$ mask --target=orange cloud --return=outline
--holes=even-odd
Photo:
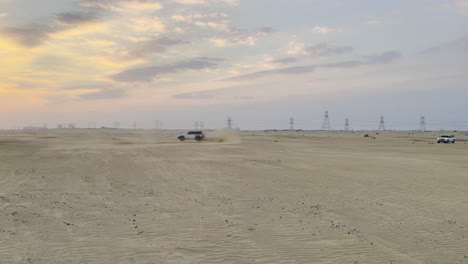
[[[8,90],[8,89],[17,87],[17,85],[13,83],[10,83],[0,82],[0,91],[3,91]]]

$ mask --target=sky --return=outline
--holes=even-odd
[[[421,116],[425,117],[428,130],[449,129],[468,130],[468,0],[202,0],[0,0],[0,130],[25,127],[75,123],[79,127],[88,127],[91,121],[99,127],[111,127],[117,120],[122,127],[154,128],[157,123],[165,128],[193,128],[196,121],[203,121],[206,128],[223,128],[229,115],[235,126],[244,129],[288,129],[290,118],[294,118],[296,128],[320,129],[325,111],[329,111],[332,129],[344,129],[345,118],[349,119],[351,129],[378,129],[380,117],[384,116],[388,129],[418,129]]]

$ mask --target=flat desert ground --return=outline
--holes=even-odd
[[[212,132],[206,142],[180,142],[176,140],[177,131],[73,130],[35,133],[0,132],[0,263],[288,263],[468,263],[468,135],[457,132],[457,144],[436,144],[435,139],[438,133],[366,132],[377,138],[363,138],[364,132],[268,132],[243,132],[239,135],[225,132]]]

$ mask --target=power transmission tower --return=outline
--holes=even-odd
[[[229,116],[227,119],[227,127],[228,129],[232,129],[232,118]]]
[[[425,132],[426,130],[426,123],[425,118],[423,115],[420,119],[420,131]]]
[[[386,130],[385,127],[385,123],[384,118],[385,117],[381,116],[379,127],[380,132],[381,131],[385,131]]]
[[[204,130],[204,121],[199,121],[200,129],[200,130]]]
[[[350,131],[349,120],[350,119],[345,119],[345,126],[344,131]]]
[[[197,120],[194,125],[196,131],[197,130],[199,129],[199,123]]]
[[[137,123],[135,120],[133,123],[133,129],[136,130],[137,128]]]
[[[96,127],[96,122],[92,121],[91,121],[89,122],[88,123],[88,129],[95,129]]]
[[[294,118],[290,118],[289,126],[289,130],[295,130],[295,122]]]
[[[164,122],[160,120],[156,120],[155,123],[155,129],[162,129],[164,124]]]
[[[325,111],[324,121],[323,122],[322,126],[322,130],[329,131],[327,130],[332,130],[329,118],[329,114],[328,111]]]

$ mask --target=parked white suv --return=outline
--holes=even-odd
[[[455,139],[454,135],[442,135],[437,138],[437,143],[455,143]]]
[[[191,140],[202,141],[205,137],[205,133],[204,135],[203,131],[189,131],[188,133],[180,135],[176,138],[179,139],[180,141]]]

